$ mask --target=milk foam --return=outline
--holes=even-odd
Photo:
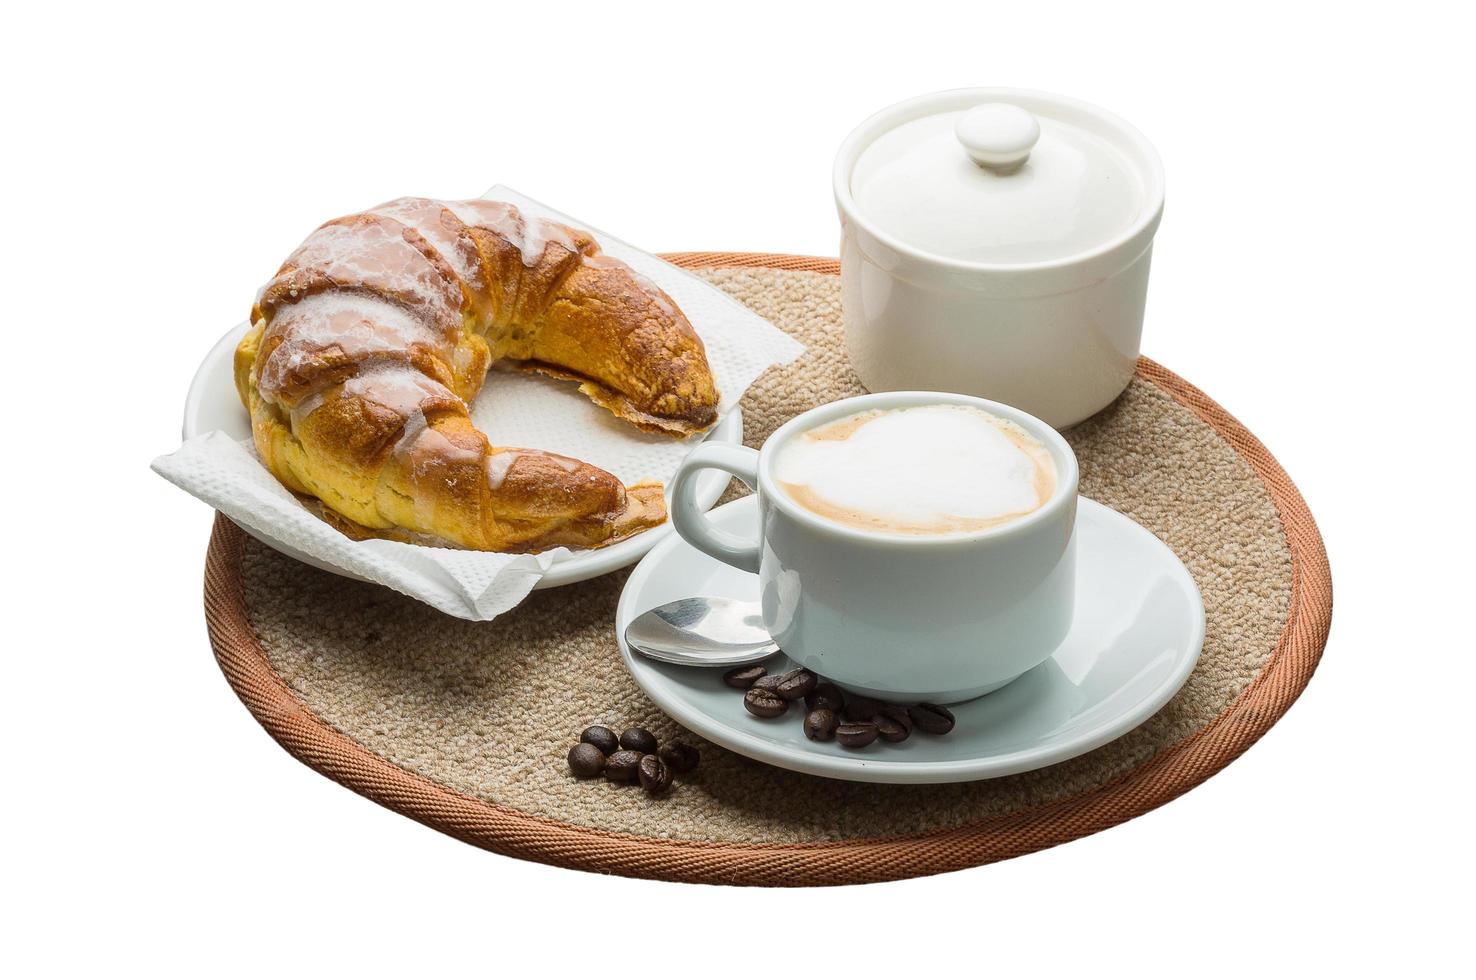
[[[1053,459],[1045,446],[1014,423],[969,405],[935,405],[860,413],[799,434],[780,447],[774,462],[774,476],[787,493],[804,507],[831,519],[866,529],[912,533],[940,533],[985,529],[1037,510],[1053,495],[1057,476]]]

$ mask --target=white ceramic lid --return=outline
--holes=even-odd
[[[1110,115],[1090,111],[1081,103],[1032,93],[1000,91],[961,105],[956,97],[936,111],[915,114],[878,134],[861,150],[850,173],[849,189],[858,213],[880,231],[916,249],[963,263],[1006,266],[1057,262],[1097,250],[1133,232],[1162,201],[1156,157],[1146,166],[1142,137]]]

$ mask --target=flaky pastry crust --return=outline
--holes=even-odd
[[[322,225],[288,259],[259,295],[235,359],[236,386],[251,415],[256,446],[265,464],[289,489],[315,501],[323,515],[346,533],[496,551],[533,551],[555,546],[599,547],[664,522],[666,515],[660,484],[623,485],[614,475],[582,461],[538,450],[492,446],[470,421],[468,409],[494,362],[575,381],[592,401],[641,429],[681,437],[703,431],[715,423],[718,397],[701,340],[670,296],[628,266],[603,254],[589,233],[528,216],[504,202],[403,198]]]

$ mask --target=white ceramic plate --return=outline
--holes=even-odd
[[[250,421],[234,387],[233,352],[249,326],[244,322],[229,330],[208,353],[191,382],[184,413],[183,437],[187,440],[200,433],[219,430],[240,441],[251,438]],[[574,554],[571,558],[554,565],[533,588],[544,589],[579,582],[619,569],[638,560],[671,531],[669,522],[608,547]],[[354,579],[359,576],[291,547],[266,534],[242,528],[267,545],[309,565]],[[697,479],[697,498],[703,508],[712,506],[726,489],[730,478],[720,471],[708,470]],[[707,434],[707,440],[741,445],[743,435],[741,410],[736,406]]]
[[[655,546],[629,577],[617,610],[616,631],[625,664],[640,687],[668,715],[711,742],[760,761],[814,775],[878,783],[942,783],[991,778],[1035,769],[1082,754],[1128,732],[1159,710],[1185,682],[1200,654],[1205,631],[1203,603],[1192,577],[1171,550],[1145,529],[1101,504],[1082,497],[1078,512],[1078,583],[1075,622],[1065,641],[1051,659],[995,693],[952,707],[958,723],[949,736],[933,737],[918,733],[898,744],[878,742],[858,751],[806,740],[801,730],[801,714],[793,708],[779,719],[763,720],[746,713],[739,693],[721,683],[722,670],[661,664],[633,655],[623,640],[626,625],[638,614],[665,602],[690,595],[716,595],[758,600],[757,577],[712,560],[674,535]],[[756,498],[750,496],[710,512],[717,526],[743,535],[753,535],[757,519]],[[771,671],[788,669],[782,654],[765,663]]]

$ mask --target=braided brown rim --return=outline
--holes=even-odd
[[[470,797],[394,765],[338,732],[299,700],[273,668],[253,633],[244,599],[240,565],[246,535],[222,515],[217,515],[205,566],[205,608],[210,641],[227,680],[257,721],[294,757],[333,780],[378,803],[464,841],[509,856],[589,871],[690,882],[753,885],[839,885],[922,876],[980,865],[1036,851],[1106,829],[1162,805],[1204,781],[1240,755],[1280,719],[1308,683],[1326,644],[1332,609],[1331,578],[1325,548],[1309,510],[1291,480],[1261,442],[1204,393],[1145,357],[1137,373],[1189,408],[1227,440],[1263,480],[1278,510],[1294,563],[1290,614],[1272,656],[1247,689],[1204,728],[1104,786],[1054,803],[924,835],[795,845],[673,841],[583,828]],[[837,260],[769,254],[698,252],[665,256],[680,267],[751,267],[839,274]]]

